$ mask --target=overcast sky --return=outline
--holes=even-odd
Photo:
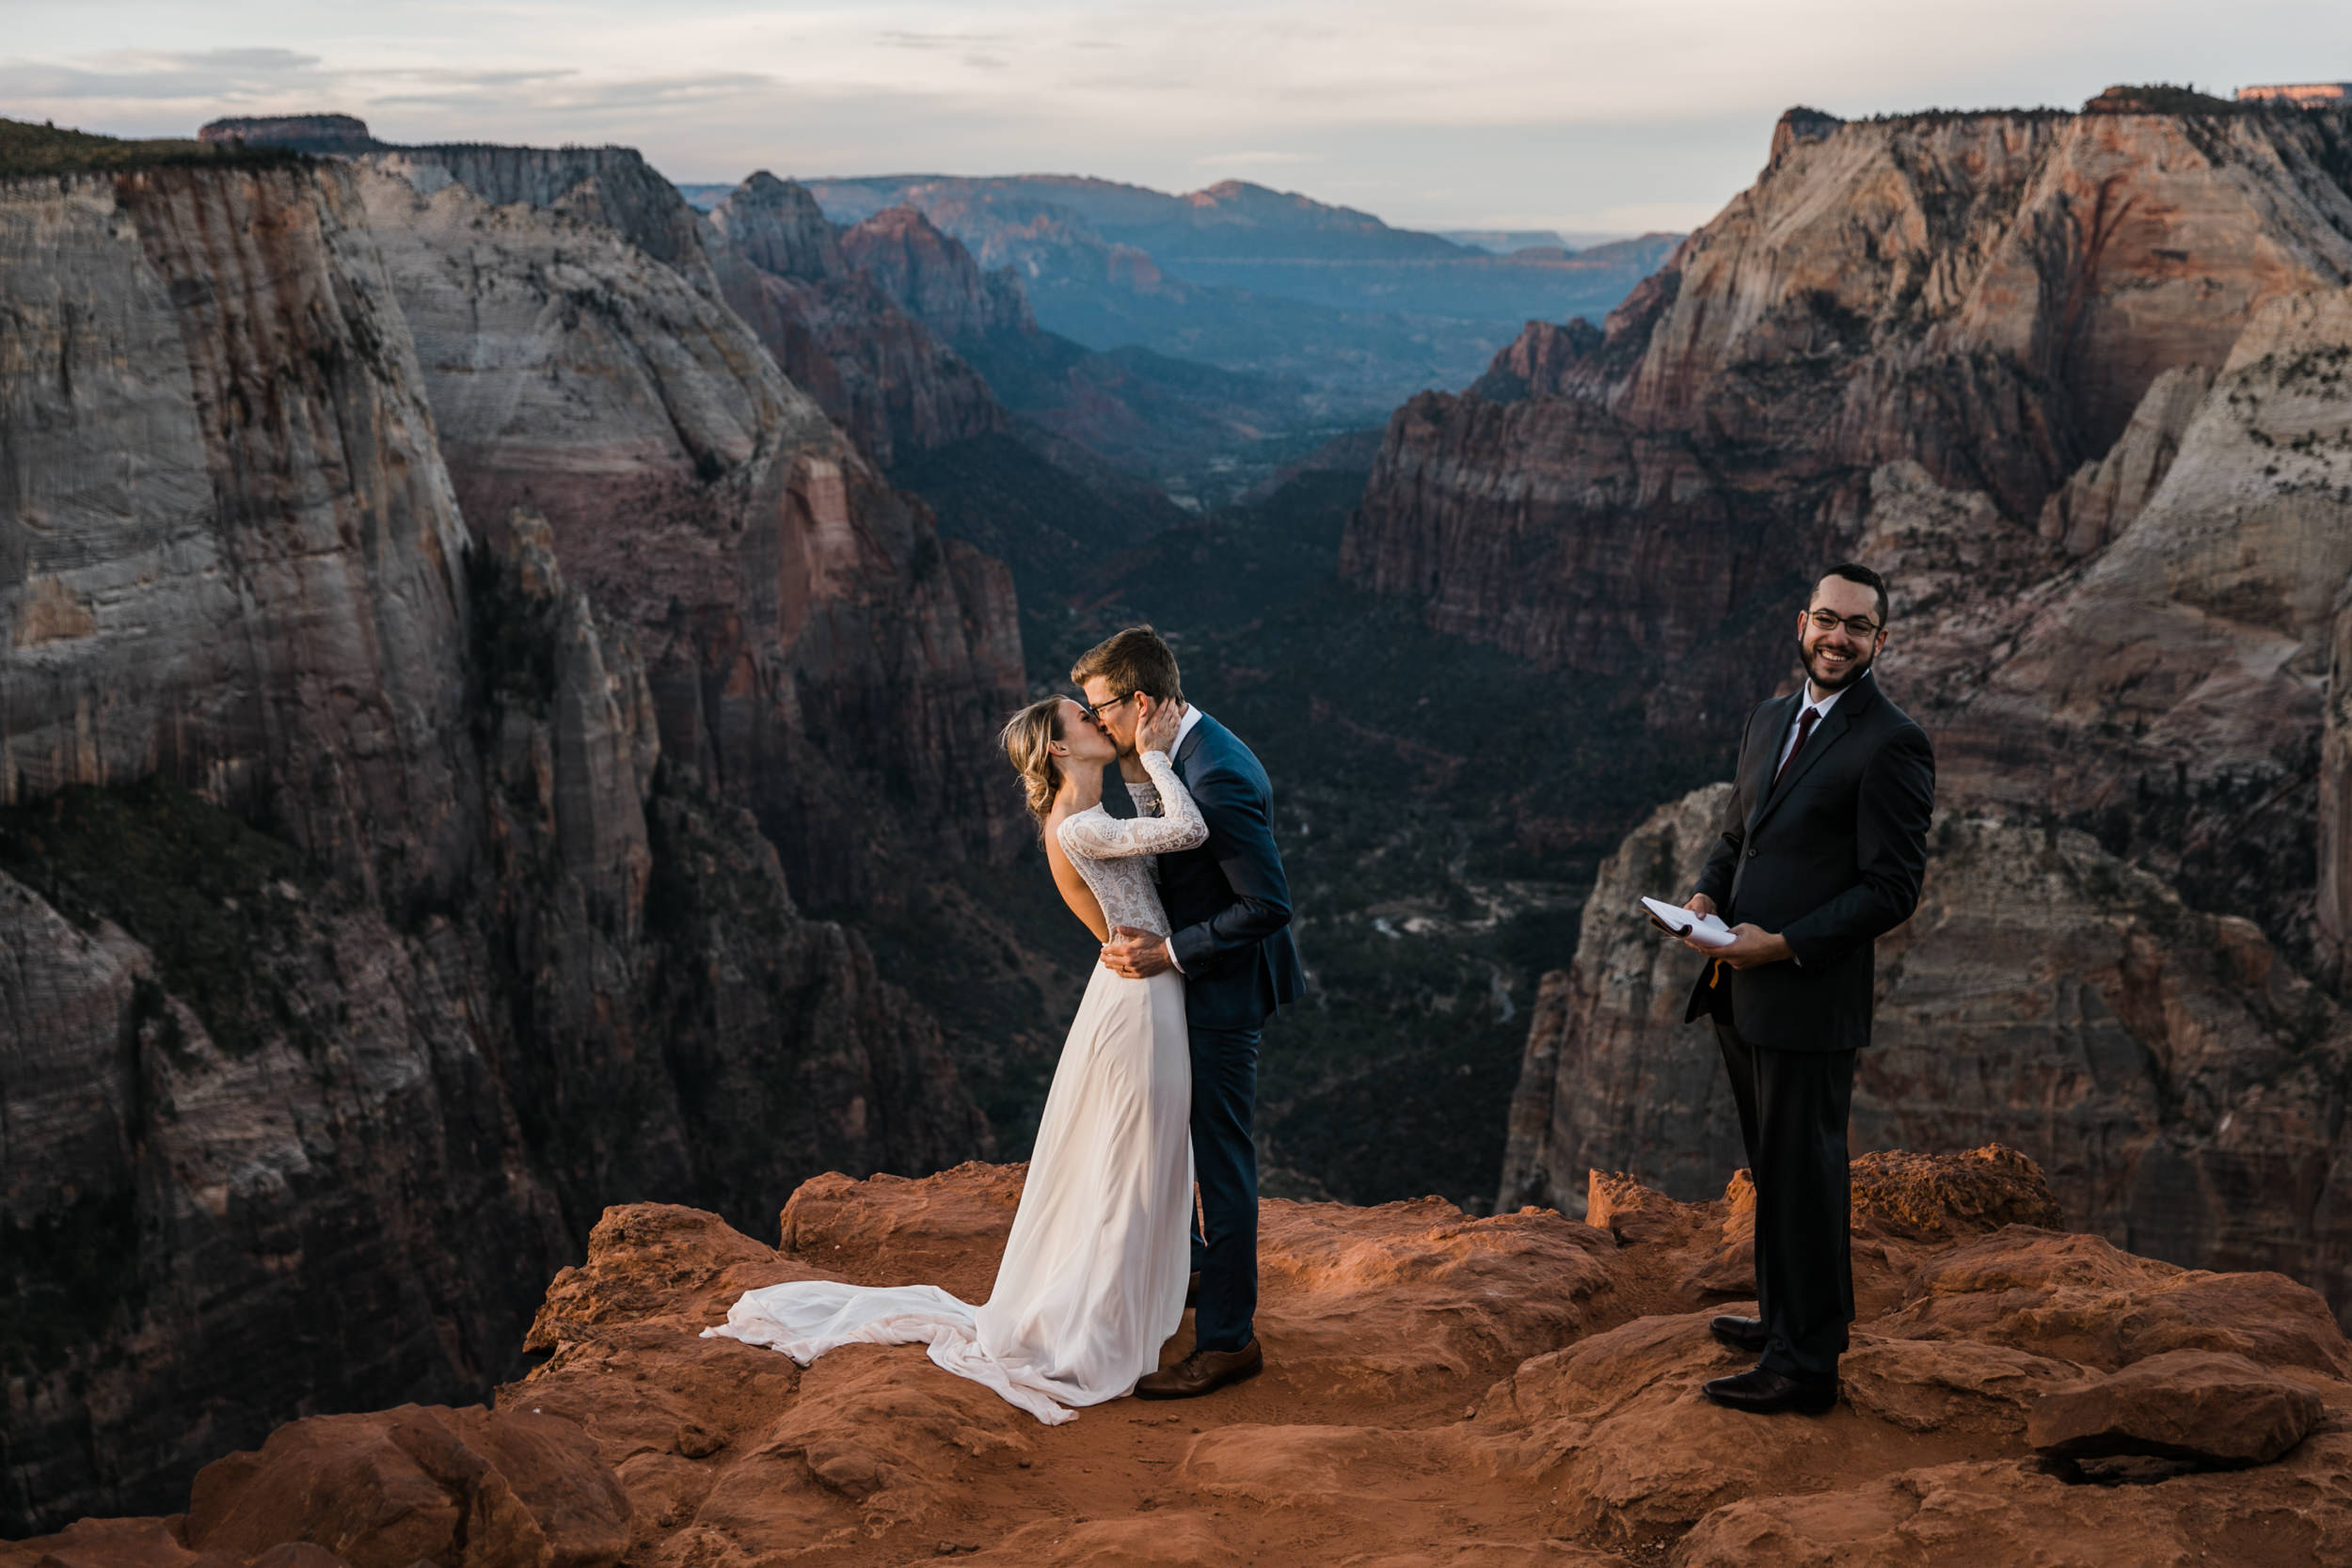
[[[981,0],[952,4],[554,0],[0,0],[0,115],[127,135],[186,135],[214,116],[321,109],[359,114],[387,140],[611,141],[635,146],[679,181],[731,181],[759,166],[783,174],[1078,172],[1183,191],[1233,176],[1359,207],[1412,227],[1502,226],[1625,231],[1698,224],[1755,176],[1777,112],[1797,102],[1850,116],[1935,106],[2074,105],[2111,82],[2184,81],[2224,93],[2246,82],[2352,77],[2352,5],[2340,0],[1981,1],[1921,8],[1871,0],[1682,0],[1679,5],[1497,0],[1257,0],[1250,5]]]

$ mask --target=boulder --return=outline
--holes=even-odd
[[[618,1560],[628,1543],[629,1501],[586,1433],[570,1421],[541,1414],[407,1405],[373,1414],[308,1418],[277,1430],[260,1450],[230,1455],[199,1472],[184,1528],[195,1550],[245,1560],[288,1544],[307,1544],[331,1552],[353,1568],[405,1568],[423,1559],[453,1568],[602,1568]]]
[[[2278,1373],[2236,1354],[2186,1350],[2155,1354],[2115,1372],[2042,1393],[2029,1412],[2028,1435],[2035,1448],[2058,1459],[2078,1460],[2136,1453],[2186,1459],[2219,1466],[2259,1465],[2277,1459],[2299,1443],[2323,1415],[2323,1402],[2308,1384]]]

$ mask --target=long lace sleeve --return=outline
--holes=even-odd
[[[1166,752],[1144,752],[1140,760],[1159,793],[1163,816],[1117,819],[1101,811],[1089,811],[1065,819],[1059,828],[1060,842],[1073,858],[1103,860],[1167,853],[1199,847],[1207,839],[1208,830],[1196,802],[1174,770]]]

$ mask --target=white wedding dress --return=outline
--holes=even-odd
[[[1194,1180],[1188,1133],[1190,1085],[1183,976],[1168,971],[1142,981],[1121,977],[1097,964],[1066,1039],[1042,1116],[1023,1194],[989,1301],[977,1308],[933,1285],[863,1287],[826,1281],[789,1282],[747,1291],[730,1308],[726,1324],[704,1332],[783,1350],[802,1365],[842,1344],[927,1342],[935,1364],[985,1386],[1049,1425],[1073,1419],[1074,1408],[1127,1396],[1181,1325],[1188,1274]],[[1207,827],[1163,751],[1142,754],[1152,784],[1128,786],[1145,816],[1122,821],[1097,805],[1062,821],[1058,841],[1099,900],[1106,922],[1168,935],[1152,856],[1201,845]]]

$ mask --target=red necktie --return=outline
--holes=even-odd
[[[1802,752],[1820,715],[1820,709],[1809,706],[1801,714],[1796,741],[1781,763],[1773,777],[1772,787],[1776,788],[1790,765]]]

